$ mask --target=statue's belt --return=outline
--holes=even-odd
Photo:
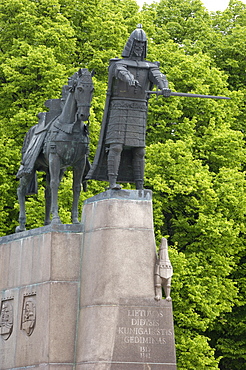
[[[146,101],[142,100],[134,100],[134,101],[126,99],[111,99],[110,108],[111,109],[131,109],[142,110],[146,111],[147,110],[147,106]]]

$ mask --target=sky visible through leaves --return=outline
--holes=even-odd
[[[229,0],[202,0],[202,3],[203,1],[205,7],[210,11],[224,11],[228,5],[229,4]],[[153,2],[153,0],[137,0],[138,3],[141,7],[144,3],[148,3],[149,4]],[[246,3],[246,0],[242,0],[243,3]]]

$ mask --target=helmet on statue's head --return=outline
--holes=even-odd
[[[133,50],[135,49],[137,44],[141,44],[142,45],[141,58],[142,60],[146,58],[147,52],[147,38],[145,33],[142,28],[142,24],[139,24],[136,29],[132,32],[126,44],[122,53],[122,57],[125,58],[129,58],[133,57],[136,52],[136,51]]]

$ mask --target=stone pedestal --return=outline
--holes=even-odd
[[[153,227],[151,192],[147,190],[140,191],[134,190],[130,191],[124,190],[119,191],[109,190],[86,201],[83,210],[84,237],[82,262],[80,306],[80,316],[78,337],[77,370],[124,370],[150,369],[172,370],[176,369],[172,312],[172,303],[167,301],[155,302],[154,297],[154,268],[156,257],[156,250]]]
[[[172,309],[172,303],[165,300],[158,302],[154,301],[154,268],[156,256],[153,226],[151,191],[124,190],[116,191],[109,190],[87,200],[83,207],[82,225],[69,225],[49,226],[0,238],[0,370],[22,370],[28,368],[55,370],[176,370]]]
[[[1,301],[0,316],[0,370],[11,369],[22,370],[30,367],[45,370],[74,370],[77,326],[77,317],[79,302],[80,270],[81,261],[82,225],[61,225],[53,228],[49,226],[5,237],[0,238],[0,297]]]

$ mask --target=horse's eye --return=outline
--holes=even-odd
[[[80,92],[83,91],[83,88],[80,86],[77,87],[77,88]]]

